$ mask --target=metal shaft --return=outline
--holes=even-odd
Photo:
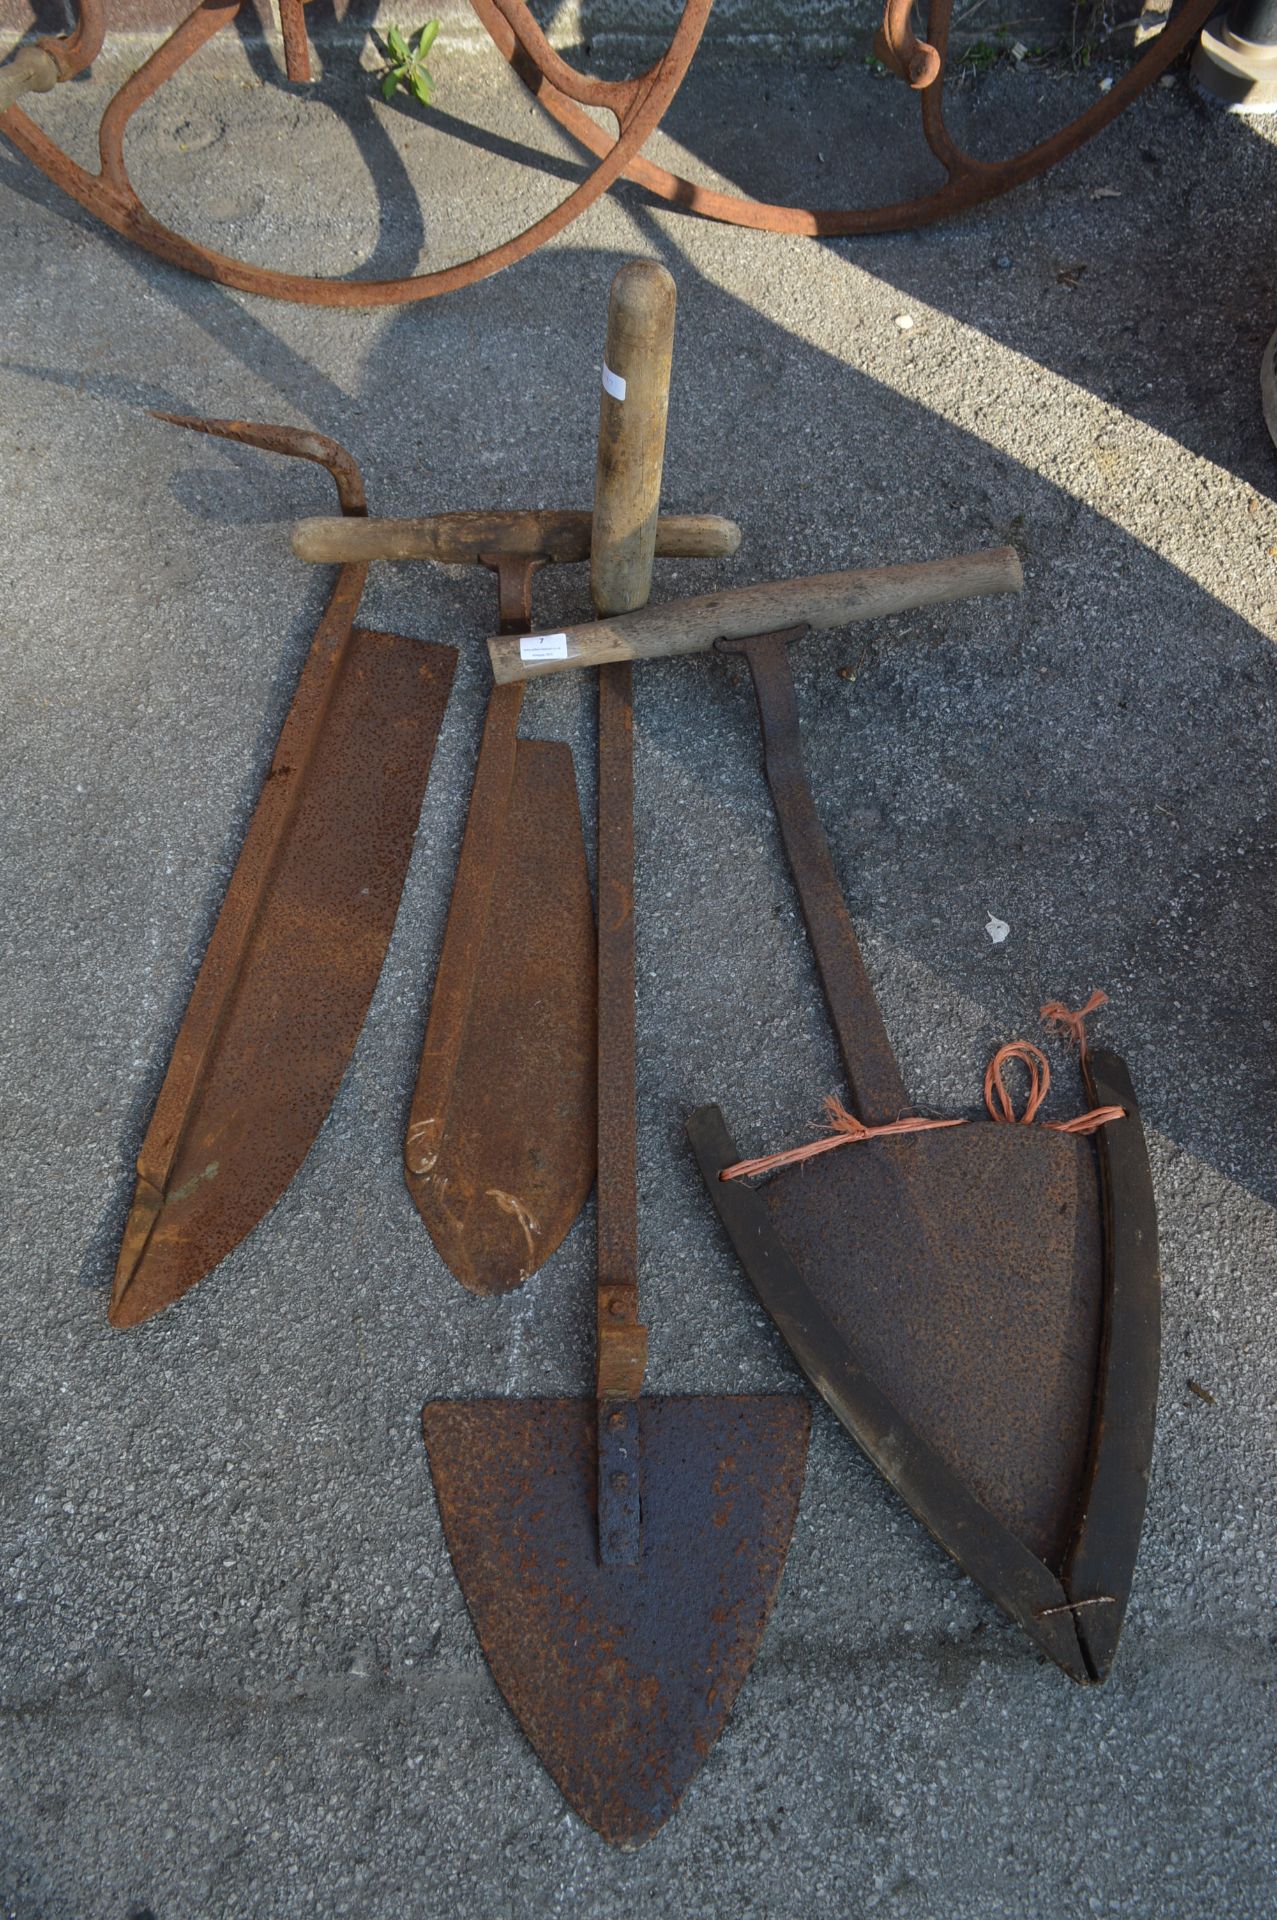
[[[798,627],[762,636],[740,645],[751,668],[763,737],[766,771],[786,851],[857,1115],[865,1124],[882,1124],[898,1118],[908,1108],[907,1094],[863,960],[812,795],[802,756],[794,685],[787,652],[788,641],[804,630]]]

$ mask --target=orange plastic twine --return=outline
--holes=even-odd
[[[866,1126],[833,1095],[824,1102],[829,1133],[823,1138],[777,1153],[736,1163],[720,1171],[720,1181],[740,1179],[801,1162],[852,1143],[969,1125],[967,1118],[906,1117],[879,1126]],[[1043,1052],[1033,1044],[1019,1040],[1000,1047],[989,1064],[984,1081],[984,1099],[992,1121],[1001,1124],[1033,1124],[1051,1086],[1050,1066]],[[1076,1012],[1057,1002],[1049,1002],[1040,1010],[1044,1022],[1072,1038],[1082,1059],[1087,1050],[1084,1022],[1088,1015],[1106,1002],[1107,996],[1097,989]],[[1038,1123],[1050,1130],[1073,1135],[1090,1135],[1107,1123],[1126,1117],[1123,1107],[1112,1105],[1096,1108],[1068,1120]],[[1023,1114],[1017,1115],[1003,1076],[1005,1067],[1013,1060],[1024,1066],[1030,1080]]]
[[[1067,1039],[1071,1039],[1077,1049],[1080,1063],[1087,1057],[1088,1045],[1085,1029],[1085,1021],[1090,1014],[1108,1002],[1108,996],[1099,989],[1093,991],[1082,1007],[1074,1011],[1058,1001],[1050,1001],[1040,1008],[1040,1017],[1045,1025]]]
[[[964,1126],[969,1123],[963,1118],[941,1119],[909,1117],[879,1126],[867,1127],[843,1107],[834,1095],[825,1100],[825,1111],[831,1132],[828,1136],[791,1149],[755,1159],[736,1163],[720,1172],[719,1180],[726,1181],[763,1173],[779,1166],[800,1162],[854,1142],[931,1130]]]
[[[986,1071],[983,1090],[986,1106],[994,1122],[1031,1124],[1046,1097],[1050,1084],[1049,1064],[1040,1049],[1030,1043],[1019,1041],[1003,1045],[994,1056]],[[1018,1060],[1026,1067],[1029,1077],[1029,1088],[1024,1113],[1017,1116],[1011,1098],[1002,1079],[1003,1068],[1010,1060]]]
[[[998,1050],[985,1073],[984,1096],[991,1118],[996,1122],[1032,1124],[1049,1091],[1051,1077],[1049,1064],[1039,1048],[1023,1041],[1005,1044]],[[1124,1118],[1124,1108],[1104,1105],[1068,1120],[1040,1123],[1048,1129],[1075,1135],[1089,1135],[1110,1120]],[[1017,1116],[1002,1078],[1002,1068],[1010,1059],[1018,1059],[1029,1072],[1029,1090],[1024,1112]],[[1079,1014],[1068,1016],[1070,1020],[1083,1017]]]

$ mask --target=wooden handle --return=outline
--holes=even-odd
[[[58,66],[51,55],[39,45],[21,47],[12,60],[0,70],[0,113],[5,112],[27,93],[47,92],[56,85],[60,77]]]
[[[634,1564],[639,1552],[637,1461],[624,1465],[618,1457],[637,1437],[636,1400],[646,1367],[647,1339],[638,1311],[633,775],[631,674],[628,666],[614,666],[599,678],[598,890],[598,1112],[597,1226],[598,1242],[597,1350],[599,1547],[604,1563]],[[650,594],[671,373],[676,291],[672,276],[655,262],[633,261],[620,268],[612,282],[602,378],[591,561],[591,595],[597,611],[607,616],[643,606]]]
[[[717,639],[743,639],[792,625],[829,629],[929,605],[1022,589],[1024,572],[1013,548],[998,548],[931,562],[826,574],[717,592],[643,608],[616,618],[575,626],[557,634],[491,638],[488,643],[495,681],[503,683],[581,667],[707,650]]]
[[[620,614],[645,605],[650,589],[671,377],[676,291],[672,276],[654,261],[633,261],[620,268],[612,283],[602,378],[591,567],[591,595],[595,608],[603,615]]]
[[[446,564],[476,564],[483,554],[533,555],[557,564],[585,561],[591,554],[592,515],[587,511],[549,510],[518,512],[461,512],[411,519],[372,518],[356,520],[330,516],[305,517],[294,524],[291,547],[297,559],[317,563],[361,563],[376,560],[426,560]],[[714,515],[662,516],[655,525],[655,552],[665,557],[728,558],[740,546],[741,530],[734,522]]]

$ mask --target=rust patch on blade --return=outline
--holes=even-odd
[[[641,1453],[642,1545],[637,1565],[603,1567],[598,1556],[596,1516],[596,1402],[580,1400],[434,1402],[423,1409],[424,1434],[449,1552],[493,1676],[534,1749],[576,1812],[613,1845],[638,1846],[668,1819],[719,1736],[760,1644],[784,1566],[803,1483],[810,1419],[806,1402],[794,1396],[642,1398],[638,1403]]]
[[[595,1175],[596,954],[585,850],[570,750],[560,743],[518,741],[497,844],[466,842],[448,925],[466,931],[457,894],[482,882],[487,904],[463,950],[449,940],[444,949],[405,1142],[405,1175],[411,1196],[441,1256],[457,1279],[473,1291],[493,1295],[518,1287],[550,1257],[574,1223]],[[447,1048],[441,1023],[447,997],[446,972],[453,986],[464,980],[467,1002]]]
[[[109,1316],[115,1327],[131,1327],[170,1304],[214,1267],[274,1205],[303,1161],[336,1093],[377,983],[397,910],[436,739],[455,668],[456,650],[349,626],[364,569],[344,571],[308,658],[185,1015],[138,1163],[139,1182],[120,1252]]]

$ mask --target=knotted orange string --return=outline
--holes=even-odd
[[[1003,1045],[994,1056],[986,1071],[983,1090],[985,1102],[991,1118],[996,1122],[1031,1124],[1050,1090],[1050,1066],[1040,1049],[1030,1043],[1020,1041]],[[1026,1067],[1029,1077],[1029,1087],[1024,1114],[1017,1116],[1002,1077],[1004,1064],[1013,1059],[1018,1060]]]
[[[833,1095],[824,1104],[830,1134],[802,1146],[734,1164],[720,1171],[719,1180],[726,1181],[758,1175],[779,1167],[795,1164],[849,1144],[971,1124],[966,1118],[906,1117],[883,1125],[867,1126],[847,1110]],[[1033,1124],[1052,1083],[1049,1064],[1043,1052],[1031,1043],[1018,1041],[1001,1046],[986,1069],[983,1094],[991,1118],[995,1123]],[[1086,1052],[1084,1020],[1108,998],[1097,990],[1076,1013],[1059,1002],[1050,1002],[1040,1010],[1043,1020],[1072,1036],[1083,1058]],[[1105,1124],[1126,1117],[1123,1107],[1112,1105],[1097,1108],[1065,1121],[1041,1122],[1047,1129],[1073,1135],[1089,1135]],[[1028,1070],[1029,1086],[1024,1112],[1017,1115],[1002,1076],[1005,1065],[1016,1059]]]
[[[1093,991],[1083,1006],[1075,1011],[1058,1001],[1050,1001],[1040,1008],[1040,1017],[1045,1025],[1071,1040],[1077,1049],[1080,1062],[1086,1060],[1088,1049],[1085,1022],[1088,1016],[1108,1001],[1108,996],[1099,989]]]
[[[1029,1124],[1033,1122],[1049,1091],[1051,1079],[1049,1064],[1040,1049],[1029,1042],[1007,1043],[999,1049],[987,1069],[984,1084],[984,1097],[991,1117],[995,1122]],[[1075,1135],[1088,1135],[1110,1121],[1124,1117],[1124,1108],[1105,1105],[1064,1121],[1040,1123],[1048,1129]],[[1017,1116],[1002,1077],[1003,1066],[1011,1059],[1019,1059],[1029,1072],[1029,1089],[1024,1113]],[[1070,1019],[1082,1019],[1084,1011]]]
[[[854,1142],[931,1130],[968,1125],[966,1118],[936,1119],[921,1117],[908,1117],[878,1126],[866,1126],[842,1106],[835,1095],[825,1100],[825,1111],[831,1132],[828,1136],[789,1150],[735,1164],[719,1173],[720,1180],[727,1181],[765,1172],[775,1167],[799,1162]]]

